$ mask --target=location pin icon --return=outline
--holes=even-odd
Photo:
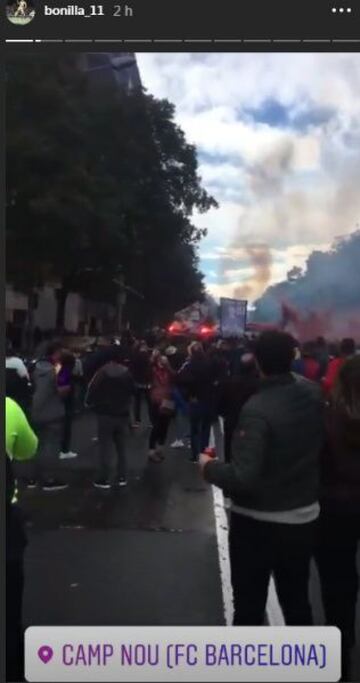
[[[52,659],[54,652],[53,654],[53,649],[49,646],[43,646],[39,648],[38,652],[38,656],[43,663],[46,664]]]

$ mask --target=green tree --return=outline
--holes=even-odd
[[[128,95],[122,89],[106,87],[94,89],[79,68],[77,56],[70,55],[65,58],[13,57],[7,65],[7,278],[19,289],[30,293],[50,279],[59,283],[57,325],[62,328],[67,295],[72,290],[94,298],[116,299],[115,275],[121,269],[125,282],[145,294],[147,318],[163,318],[176,308],[203,294],[203,285],[196,255],[196,246],[204,234],[193,225],[191,217],[194,210],[206,211],[217,203],[200,185],[195,147],[188,144],[182,131],[176,124],[174,107],[165,100],[159,101],[143,92]],[[128,315],[139,315],[138,307],[129,298]]]

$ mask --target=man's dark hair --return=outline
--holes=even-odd
[[[43,355],[45,359],[51,359],[53,355],[57,352],[61,351],[63,349],[63,345],[60,342],[56,341],[52,341],[47,344],[44,349]]]
[[[340,348],[340,352],[342,356],[351,356],[355,354],[355,342],[353,338],[344,338],[341,342]]]
[[[125,360],[125,354],[124,349],[119,346],[114,344],[110,347],[109,348],[107,355],[107,360],[113,362],[121,364],[123,364]]]
[[[319,348],[326,348],[327,344],[325,338],[322,336],[318,336],[316,340],[316,343]]]
[[[316,343],[312,341],[307,341],[303,344],[302,349],[302,354],[304,358],[310,358],[314,359],[316,356]]]
[[[290,334],[278,331],[269,331],[261,334],[255,345],[254,350],[257,361],[262,372],[266,375],[275,375],[284,374],[290,372],[293,360],[294,360],[295,340]]]
[[[64,349],[61,354],[60,362],[61,362],[62,367],[66,367],[67,368],[71,371],[73,371],[75,366],[75,356],[73,352],[68,349]]]

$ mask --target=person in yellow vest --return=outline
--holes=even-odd
[[[24,552],[26,545],[26,536],[20,510],[17,504],[17,494],[16,483],[13,471],[13,461],[24,461],[32,458],[36,453],[39,441],[30,426],[24,413],[18,404],[6,396],[5,414],[6,420],[6,681],[18,681],[23,680],[23,644],[22,621],[22,601],[24,581]]]

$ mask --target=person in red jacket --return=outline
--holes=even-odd
[[[322,381],[322,385],[325,393],[328,397],[330,395],[333,389],[339,372],[346,359],[352,357],[355,353],[355,343],[354,339],[350,338],[346,338],[342,340],[340,347],[340,357],[332,359],[329,363],[327,369],[325,376]]]
[[[350,680],[351,654],[356,638],[356,606],[359,584],[359,571],[357,567],[357,555],[360,537],[360,356],[355,355],[342,364],[331,397],[331,401],[327,409],[327,437],[322,459],[322,481],[320,502],[321,508],[317,551],[315,555],[319,571],[327,625],[336,625],[342,631],[342,659],[343,671],[342,680]]]
[[[156,463],[160,463],[164,458],[163,450],[166,440],[170,423],[175,411],[175,404],[172,399],[172,386],[174,373],[167,358],[161,354],[158,348],[153,351],[151,362],[152,366],[152,376],[150,392],[150,411],[152,426],[149,441],[149,461]]]

